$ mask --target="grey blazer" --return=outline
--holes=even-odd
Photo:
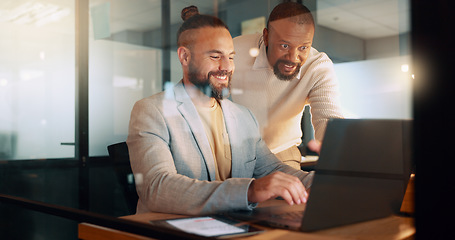
[[[221,105],[224,116],[232,153],[232,177],[224,181],[216,181],[214,160],[205,131],[196,109],[185,89],[181,80],[177,85],[167,90],[136,102],[132,110],[127,141],[132,169],[135,177],[139,199],[137,207],[137,214],[150,211],[196,215],[235,209],[252,209],[254,205],[247,202],[247,190],[253,178],[259,178],[278,170],[297,176],[309,187],[312,174],[294,169],[284,164],[271,153],[261,138],[257,121],[253,115],[248,109],[229,100],[222,100]]]

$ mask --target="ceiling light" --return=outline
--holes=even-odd
[[[14,8],[8,9],[6,10],[0,9],[1,14],[0,17],[0,22],[9,22],[17,24],[26,25],[34,25],[39,27],[51,22],[59,21],[64,17],[70,14],[71,10],[68,8],[64,8],[57,5],[47,3],[33,2],[29,1]]]

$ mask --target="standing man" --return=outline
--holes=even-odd
[[[309,147],[318,153],[328,120],[332,118],[343,118],[338,96],[338,88],[332,62],[325,53],[321,53],[312,47],[313,38],[315,29],[314,22],[311,12],[301,4],[293,2],[286,2],[276,6],[271,13],[262,35],[258,34],[240,36],[234,39],[234,44],[236,52],[235,64],[237,68],[233,78],[232,87],[233,91],[232,98],[234,102],[247,106],[251,110],[258,120],[262,136],[269,148],[282,161],[300,170],[301,154],[297,147],[301,142],[302,133],[301,128],[301,119],[305,105],[310,104],[316,141],[309,142]]]
[[[286,166],[272,154],[261,138],[257,122],[252,113],[248,109],[223,98],[229,93],[231,77],[234,70],[233,58],[235,54],[232,38],[225,24],[216,17],[198,14],[195,6],[183,9],[182,16],[185,20],[178,32],[178,48],[177,52],[183,71],[183,79],[172,88],[137,102],[132,110],[127,141],[132,169],[136,180],[139,199],[137,209],[138,213],[151,211],[182,214],[205,214],[236,209],[251,210],[257,203],[280,196],[290,204],[303,204],[307,198],[306,188],[310,187],[312,174]]]

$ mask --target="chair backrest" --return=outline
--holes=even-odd
[[[126,202],[130,213],[133,214],[136,212],[138,197],[136,190],[134,178],[130,164],[128,148],[126,142],[121,142],[114,144],[110,145],[106,148],[108,148],[109,156],[113,163],[114,169],[116,173],[119,184],[122,186]]]

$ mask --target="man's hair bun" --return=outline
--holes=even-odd
[[[220,27],[224,28],[227,30],[229,30],[227,26],[225,25],[223,21],[216,17],[208,15],[203,14],[199,14],[198,8],[193,5],[183,9],[181,12],[181,18],[184,20],[177,32],[177,44],[180,48],[180,46],[188,46],[191,39],[187,37],[182,37],[182,33],[186,31],[191,30],[198,29],[206,27],[211,27],[215,28]]]
[[[189,18],[195,15],[198,15],[199,13],[198,8],[196,6],[192,5],[191,6],[185,7],[181,12],[181,17],[183,21],[185,21]]]

